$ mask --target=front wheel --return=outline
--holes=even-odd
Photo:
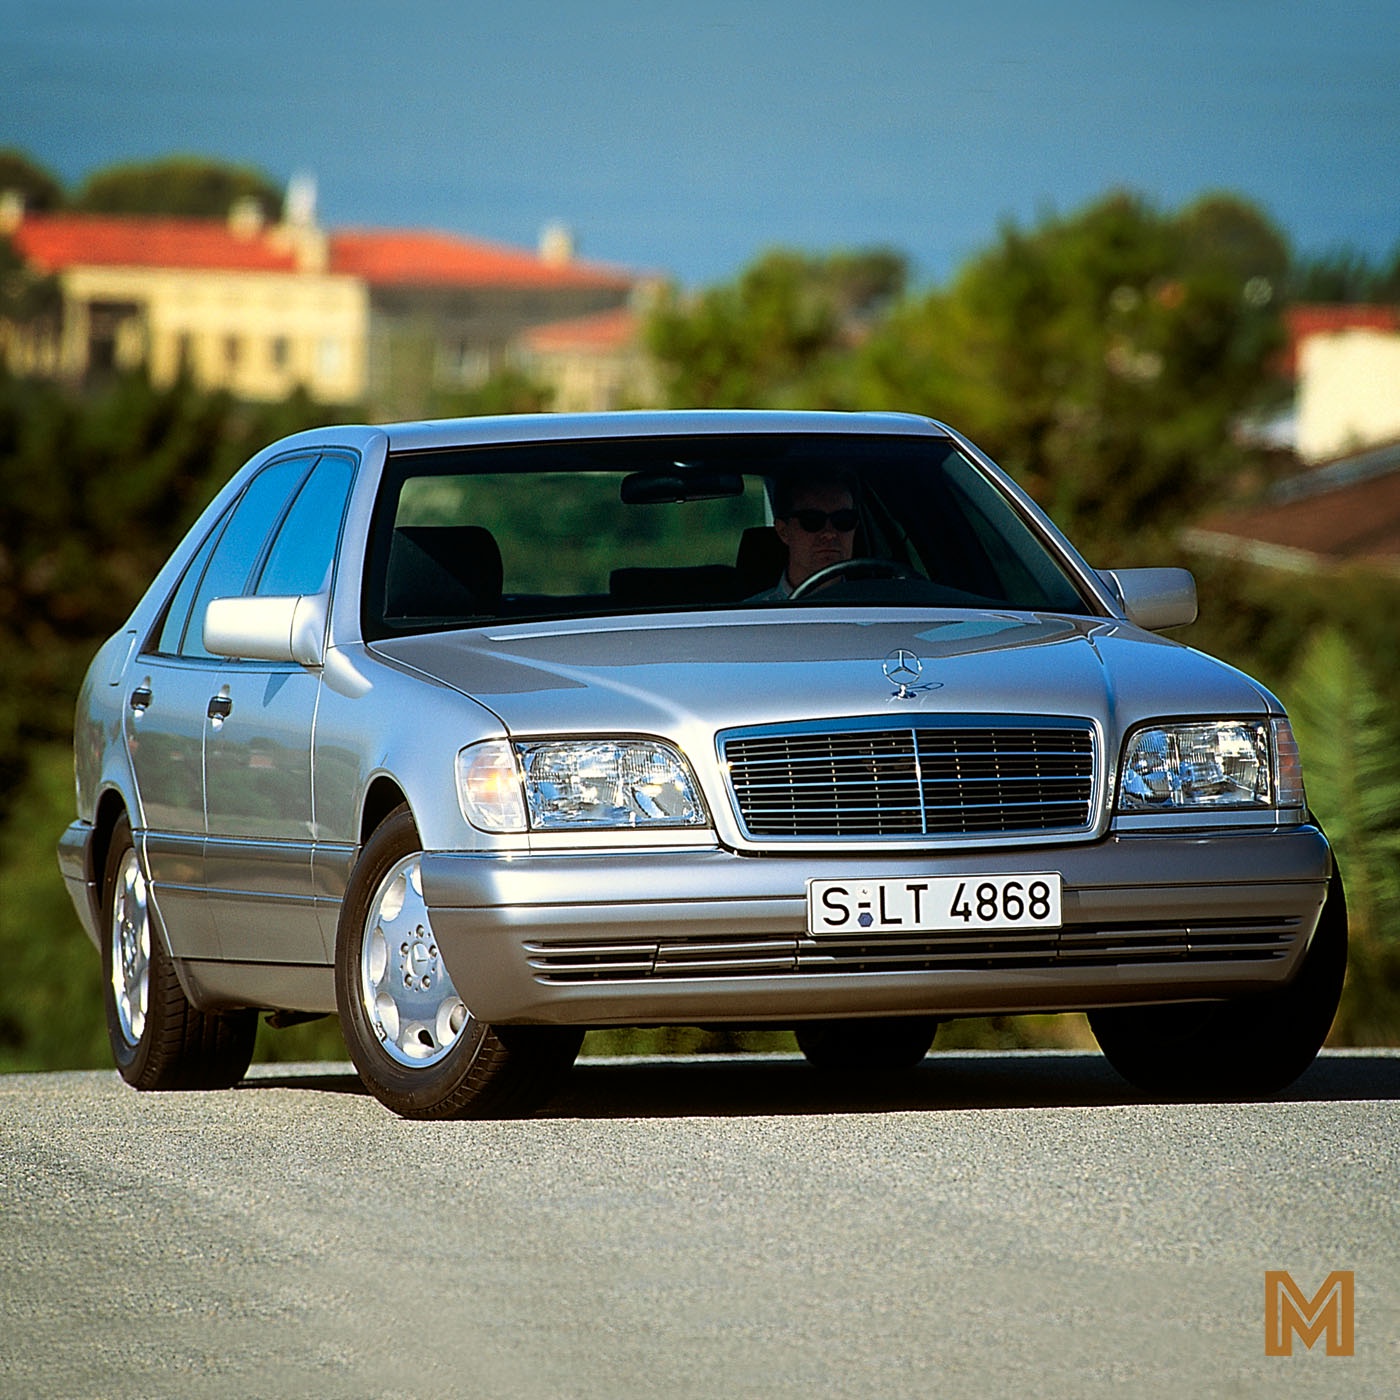
[[[584,1033],[569,1028],[495,1027],[473,1017],[443,962],[422,890],[420,841],[409,809],[400,806],[367,842],[350,880],[338,928],[336,963],[337,1004],[349,1053],[366,1087],[387,1107],[406,1118],[431,1119],[523,1116],[546,1101],[575,1059]]]
[[[114,830],[102,883],[105,938],[103,944],[104,1001],[109,1042],[121,1077],[141,1090],[217,1089],[231,1087],[242,1079],[253,1056],[257,1027],[256,1011],[201,1012],[186,999],[156,925],[148,887],[125,816]]]
[[[1227,1002],[1104,1009],[1088,1012],[1088,1020],[1106,1058],[1125,1079],[1146,1092],[1171,1096],[1258,1097],[1283,1091],[1311,1065],[1328,1034],[1340,1000],[1347,960],[1348,920],[1340,870],[1335,865],[1314,937],[1291,983],[1279,990]]]

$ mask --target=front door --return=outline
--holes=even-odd
[[[227,665],[210,688],[204,753],[206,818],[205,879],[225,959],[310,964],[330,962],[313,896],[311,739],[320,679],[318,670],[244,662]]]
[[[315,718],[322,677],[318,666],[225,659],[219,667],[218,686],[210,692],[204,752],[206,833],[205,876],[224,958],[272,963],[327,964],[333,961],[333,939],[324,939],[315,897],[313,852],[316,833],[312,776]],[[324,595],[330,590],[335,550],[355,467],[349,457],[326,453],[315,463],[279,522],[249,583],[255,596]]]

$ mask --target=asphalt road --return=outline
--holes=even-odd
[[[261,1067],[243,1088],[219,1094],[136,1095],[109,1073],[0,1077],[0,1397],[405,1396],[627,1400],[631,1397],[1030,1397],[1397,1396],[1400,1380],[1400,1051],[1328,1054],[1278,1103],[1154,1105],[1129,1092],[1096,1055],[1077,1053],[937,1053],[903,1087],[867,1098],[826,1086],[797,1059],[583,1062],[546,1115],[523,1122],[414,1125],[390,1117],[341,1066]],[[1264,1271],[1286,1268],[1309,1297],[1333,1269],[1355,1271],[1355,1356],[1295,1345],[1292,1358],[1264,1356]]]

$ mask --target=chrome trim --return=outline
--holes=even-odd
[[[1029,931],[1003,930],[906,938],[867,935],[847,938],[747,935],[721,939],[680,937],[641,944],[589,939],[535,939],[522,944],[531,973],[538,982],[557,985],[702,977],[752,977],[786,973],[802,976],[880,972],[965,971],[1004,967],[1052,969],[1065,966],[1131,966],[1150,963],[1276,962],[1287,959],[1303,933],[1303,922],[1295,915],[1270,918],[1203,920],[1174,925],[1150,922]]]
[[[1096,830],[1100,809],[1101,766],[1097,729],[1090,720],[1013,716],[947,715],[806,722],[722,731],[716,740],[730,802],[745,839],[761,845],[816,840],[876,842],[911,838],[960,839],[1088,838]]]
[[[887,680],[896,687],[893,699],[908,699],[923,675],[924,667],[922,660],[912,651],[906,648],[897,648],[889,653],[884,660],[882,670]]]

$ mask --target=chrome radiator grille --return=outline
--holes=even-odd
[[[901,724],[823,729],[807,727],[727,736],[720,745],[737,809],[748,835],[755,838],[809,838],[942,836],[1083,831],[1093,824],[1095,749],[1093,730],[1084,723],[1002,722],[984,724]]]

